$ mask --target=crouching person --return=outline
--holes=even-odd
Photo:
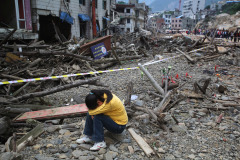
[[[92,90],[86,97],[85,102],[89,110],[87,114],[85,126],[84,130],[84,134],[85,136],[77,140],[77,143],[84,143],[95,142],[93,146],[89,149],[94,151],[96,150],[100,150],[100,148],[105,148],[106,144],[104,140],[104,128],[113,133],[118,134],[122,133],[126,127],[127,121],[128,123],[128,118],[127,113],[124,106],[121,101],[118,97],[107,90]]]

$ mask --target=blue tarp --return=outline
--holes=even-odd
[[[104,17],[102,18],[108,21],[110,21],[110,19],[106,17]]]
[[[78,14],[79,18],[83,21],[90,21],[91,20],[89,16],[85,14]]]
[[[182,15],[175,18],[180,18],[184,16]]]
[[[68,23],[73,24],[73,19],[74,21],[73,17],[71,17],[68,13],[64,12],[61,12],[60,15],[60,19],[62,19],[62,20],[67,22]]]

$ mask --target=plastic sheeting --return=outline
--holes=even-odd
[[[90,21],[91,20],[89,16],[85,14],[78,14],[78,17],[83,21]]]
[[[61,18],[64,22],[65,21],[70,24],[73,24],[74,18],[73,20],[73,16],[72,18],[68,13],[64,12],[61,12],[60,15],[60,20]]]

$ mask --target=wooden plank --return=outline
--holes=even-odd
[[[88,111],[88,109],[85,104],[77,104],[77,105],[61,107],[49,109],[36,111],[27,112],[17,117],[12,121],[14,122],[25,121],[28,119],[45,119],[45,120],[49,119],[62,118],[67,116],[71,117],[72,116],[82,115],[80,114],[87,113]]]
[[[179,93],[186,97],[193,98],[201,98],[199,99],[203,98],[203,95],[202,94],[198,94],[193,91],[185,89],[184,91],[179,91]]]
[[[33,129],[25,135],[20,139],[18,140],[16,144],[17,144],[17,146],[24,142],[25,141],[30,137],[32,137],[34,139],[41,135],[44,131],[44,127],[43,124],[40,124],[38,125]]]
[[[135,132],[133,129],[134,128],[129,128],[128,131],[129,131],[131,135],[135,140],[138,144],[143,150],[148,157],[152,154],[156,154],[155,153],[149,145],[145,142],[143,138],[136,133]]]
[[[183,54],[193,65],[195,63],[193,59],[188,55],[186,54],[182,51],[177,48],[176,49],[176,50]]]

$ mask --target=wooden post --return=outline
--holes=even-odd
[[[121,62],[117,55],[115,51],[116,49],[116,36],[114,36],[114,46],[112,50],[112,52],[114,56],[118,61],[121,66]]]
[[[143,71],[150,81],[156,90],[163,95],[164,95],[164,91],[154,79],[148,71],[140,64],[138,64],[139,68]]]

